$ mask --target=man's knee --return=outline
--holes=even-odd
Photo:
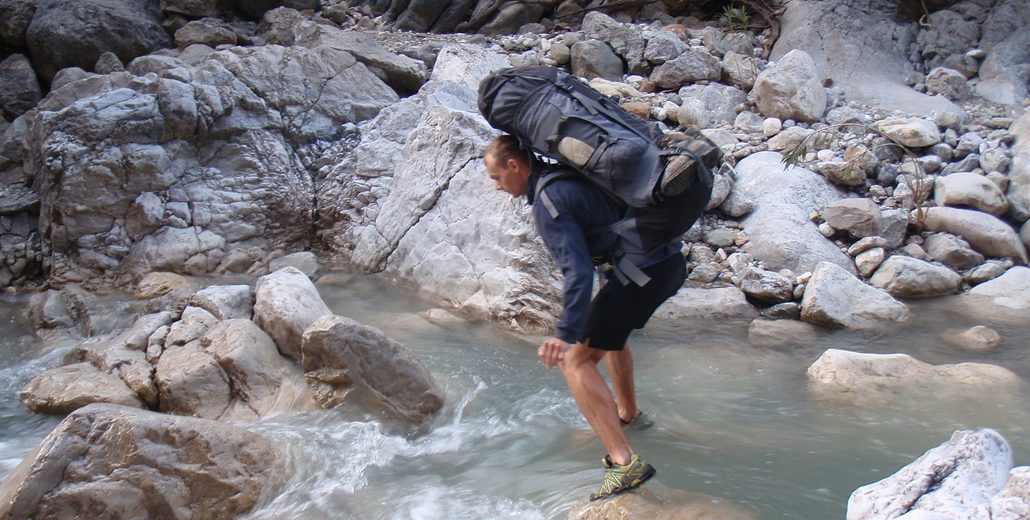
[[[564,374],[573,374],[580,370],[594,366],[603,358],[606,352],[596,349],[591,348],[582,343],[576,343],[567,351],[561,364],[561,369]]]

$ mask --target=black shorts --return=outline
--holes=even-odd
[[[643,328],[656,309],[679,290],[686,278],[686,266],[682,255],[675,254],[666,259],[641,270],[652,279],[642,287],[631,282],[625,286],[610,276],[608,280],[591,302],[584,328],[579,341],[585,343],[589,342],[589,347],[606,351],[622,350],[632,330]]]

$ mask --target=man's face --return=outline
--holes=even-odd
[[[525,194],[528,175],[528,167],[521,164],[515,159],[510,159],[505,162],[497,161],[492,155],[486,155],[484,159],[488,175],[495,183],[495,189],[507,192],[513,196],[517,197]]]

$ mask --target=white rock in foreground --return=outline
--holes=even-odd
[[[961,393],[1008,391],[1017,390],[1021,384],[1019,376],[1000,366],[976,363],[964,363],[934,366],[920,361],[905,354],[882,354],[860,353],[828,348],[806,371],[814,390],[828,397],[862,400],[871,399],[883,392],[924,392],[928,395],[939,395],[941,391],[955,391]]]
[[[977,431],[956,431],[949,441],[928,451],[915,461],[884,480],[858,488],[849,498],[846,520],[925,520],[934,519],[971,520],[975,519],[992,520],[1026,518],[1030,511],[1030,489],[1027,485],[1028,466],[1011,469],[1013,458],[1011,447],[1001,435],[989,428]]]
[[[76,411],[67,417],[9,474],[0,487],[0,519],[53,518],[235,518],[248,512],[289,476],[290,466],[285,454],[277,445],[261,435],[222,423],[189,417],[178,417],[108,404],[92,404]]]
[[[907,306],[895,300],[886,292],[867,285],[856,277],[838,266],[829,262],[821,262],[816,267],[806,287],[801,306],[801,317],[803,321],[834,327],[861,328],[876,328],[889,321],[904,321],[908,319],[909,313]]]

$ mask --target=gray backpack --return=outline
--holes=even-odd
[[[621,247],[613,263],[622,274],[642,286],[648,278],[634,265],[672,242],[678,241],[700,216],[710,196],[713,178],[711,170],[721,159],[719,148],[705,138],[672,142],[654,125],[632,114],[582,81],[558,68],[546,66],[506,68],[489,75],[480,82],[478,107],[491,126],[517,137],[523,148],[565,164],[603,189],[626,206],[626,214],[622,220],[595,232],[612,231],[621,236]],[[538,193],[551,180],[546,177],[538,185]],[[546,195],[540,199],[547,206]]]

